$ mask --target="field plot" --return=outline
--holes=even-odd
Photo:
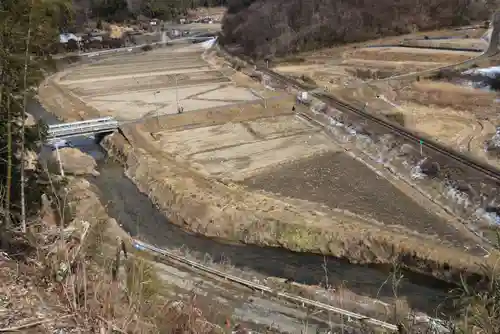
[[[172,50],[168,48],[148,53],[116,57],[115,62],[108,59],[104,61],[79,67],[60,76],[58,84],[69,90],[81,99],[89,106],[107,115],[113,116],[119,119],[128,120],[151,116],[157,116],[177,113],[180,106],[185,112],[208,108],[221,107],[234,104],[257,102],[261,98],[249,89],[235,84],[219,70],[215,69],[202,59],[199,45],[191,45],[183,49]]]
[[[465,244],[474,245],[471,238],[458,232],[454,226],[434,213],[427,210],[388,182],[382,177],[377,175],[361,163],[342,152],[332,151],[283,165],[245,180],[245,184],[254,189],[261,189],[288,197],[320,203],[332,208],[344,210],[366,218],[370,218],[389,226],[417,232],[422,234],[436,237],[441,240],[445,240],[457,247],[461,247]]]
[[[396,89],[392,87],[382,87],[382,96],[387,97],[392,101],[390,106],[384,110],[399,115],[405,126],[413,130],[427,135],[459,151],[472,154],[481,159],[494,163],[484,152],[485,141],[492,137],[500,119],[497,114],[497,94],[492,92],[443,82],[426,80],[405,85]]]
[[[320,152],[339,149],[327,136],[312,126],[293,116],[281,116],[274,118],[265,118],[252,121],[226,124],[180,131],[170,131],[157,134],[162,149],[174,155],[178,155],[191,161],[200,171],[213,177],[228,178],[235,180],[241,180],[271,166],[313,155]]]
[[[456,51],[451,51],[428,49],[397,47],[376,47],[372,48],[359,49],[347,54],[353,58],[370,60],[391,61],[411,61],[415,62],[424,61],[437,61],[441,63],[455,63],[464,61],[478,55],[474,52]]]

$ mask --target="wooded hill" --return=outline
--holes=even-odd
[[[229,0],[227,13],[223,22],[223,35],[222,42],[251,57],[258,58],[275,55],[281,56],[291,53],[342,43],[347,43],[373,39],[378,37],[410,33],[415,31],[430,30],[446,27],[465,25],[477,21],[488,20],[492,11],[497,8],[498,0]]]
[[[76,23],[91,19],[120,22],[129,19],[135,18],[141,15],[151,18],[156,18],[166,20],[173,19],[181,15],[187,15],[187,10],[202,7],[226,6],[228,0],[73,0],[74,9],[76,14]]]

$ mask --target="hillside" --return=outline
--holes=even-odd
[[[492,8],[496,8],[497,0],[382,0],[317,0],[313,1],[297,0],[234,0],[228,2],[228,11],[223,22],[223,43],[254,58],[261,58],[271,55],[281,56],[292,53],[336,44],[362,41],[380,37],[468,24],[474,22],[488,20]]]
[[[129,19],[135,18],[140,15],[147,17],[163,19],[167,20],[176,18],[178,16],[188,14],[189,10],[201,7],[213,7],[226,5],[227,0],[192,0],[188,1],[166,0],[72,0],[77,24],[80,24],[90,19],[99,19],[107,21],[123,21]]]

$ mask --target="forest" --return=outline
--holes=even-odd
[[[76,23],[91,19],[119,22],[135,18],[141,15],[146,17],[167,20],[173,19],[181,15],[185,15],[188,9],[194,9],[200,7],[206,7],[223,6],[227,5],[227,0],[73,0]]]
[[[468,24],[488,20],[493,10],[497,8],[498,0],[295,0],[228,0],[228,11],[223,22],[222,42],[233,51],[245,54],[257,59],[267,57],[279,56],[338,44],[362,41],[384,36],[396,35]]]

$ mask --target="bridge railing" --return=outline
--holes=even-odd
[[[82,126],[91,124],[106,123],[112,121],[117,121],[112,117],[102,117],[104,118],[99,118],[95,119],[80,121],[67,123],[63,123],[50,125],[48,127],[49,130],[63,128]]]
[[[62,137],[75,136],[94,133],[99,133],[109,131],[113,131],[119,127],[119,123],[113,117],[77,122],[62,124],[58,124],[54,126],[49,126],[48,133],[49,140],[50,139]]]

